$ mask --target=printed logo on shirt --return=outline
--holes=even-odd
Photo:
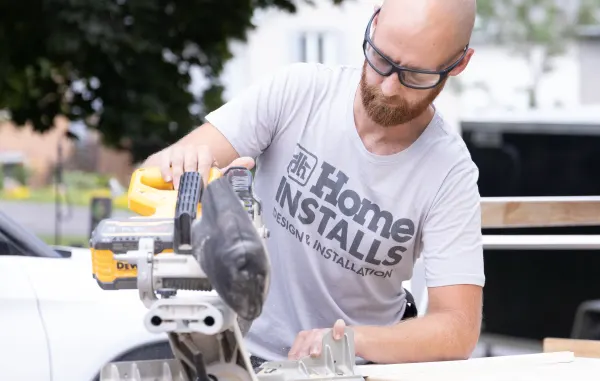
[[[297,149],[287,168],[288,176],[290,180],[294,181],[300,185],[305,186],[314,171],[318,161],[316,156],[308,151],[298,143]]]
[[[402,261],[406,246],[415,235],[415,223],[409,218],[397,218],[391,213],[347,186],[350,179],[345,173],[326,161],[320,161],[317,156],[298,144],[287,167],[287,174],[282,176],[275,197],[277,204],[273,211],[273,216],[278,223],[298,240],[313,249],[318,255],[362,276],[374,276],[387,278],[392,276],[393,267]],[[312,226],[304,230],[303,226]]]

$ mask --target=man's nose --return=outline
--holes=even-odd
[[[401,92],[402,85],[399,80],[398,76],[395,72],[394,74],[387,76],[381,83],[381,90],[383,95],[387,97],[391,97],[396,95]]]

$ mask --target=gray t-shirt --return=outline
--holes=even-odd
[[[258,158],[254,189],[264,208],[265,223],[271,234],[267,242],[272,268],[270,290],[261,316],[254,322],[246,337],[247,348],[253,355],[269,360],[284,360],[299,331],[317,328],[330,328],[339,317],[350,325],[390,325],[400,321],[405,309],[405,293],[401,283],[411,278],[415,261],[422,255],[427,287],[461,284],[484,285],[480,200],[477,184],[478,170],[460,136],[449,129],[438,112],[418,140],[403,152],[385,156],[371,154],[363,144],[354,125],[353,102],[360,78],[360,68],[301,63],[288,66],[254,85],[205,118],[225,135],[240,155]]]

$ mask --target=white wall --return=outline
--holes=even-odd
[[[257,29],[251,33],[245,46],[239,43],[231,44],[237,55],[226,67],[222,78],[227,87],[226,98],[228,99],[240,90],[259,78],[285,65],[299,61],[299,37],[302,32],[322,33],[326,36],[324,43],[324,57],[327,63],[362,65],[363,55],[361,45],[365,27],[374,9],[374,1],[358,0],[349,0],[341,6],[333,6],[329,0],[318,0],[319,6],[300,5],[297,14],[291,15],[287,13],[273,10],[262,12],[256,16]]]
[[[489,108],[503,108],[521,110],[527,108],[528,102],[527,94],[522,89],[531,82],[530,69],[525,60],[512,54],[508,49],[496,46],[474,45],[475,52],[468,67],[460,77],[465,90],[461,97],[462,108],[472,111]],[[540,108],[551,108],[562,104],[563,107],[573,107],[579,105],[579,70],[577,49],[574,45],[565,56],[555,60],[555,69],[550,73],[544,75],[540,83],[538,98]],[[480,85],[484,85],[488,90],[482,90]]]

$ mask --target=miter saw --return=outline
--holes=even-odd
[[[128,193],[129,208],[141,216],[122,219],[108,219],[100,223],[93,233],[90,243],[92,250],[94,278],[104,290],[138,289],[141,300],[148,309],[143,323],[149,331],[168,335],[175,359],[108,363],[101,371],[100,381],[134,380],[139,381],[253,381],[264,380],[283,381],[348,379],[363,380],[361,376],[355,374],[355,359],[352,331],[347,329],[343,340],[334,340],[330,333],[324,337],[322,355],[294,361],[267,362],[254,371],[244,346],[241,326],[247,326],[260,315],[269,285],[270,264],[264,241],[270,235],[262,222],[261,204],[253,195],[252,173],[245,168],[235,166],[222,174],[217,168],[211,170],[206,182],[198,172],[184,172],[177,192],[170,183],[163,182],[159,168],[142,168],[134,172]]]

